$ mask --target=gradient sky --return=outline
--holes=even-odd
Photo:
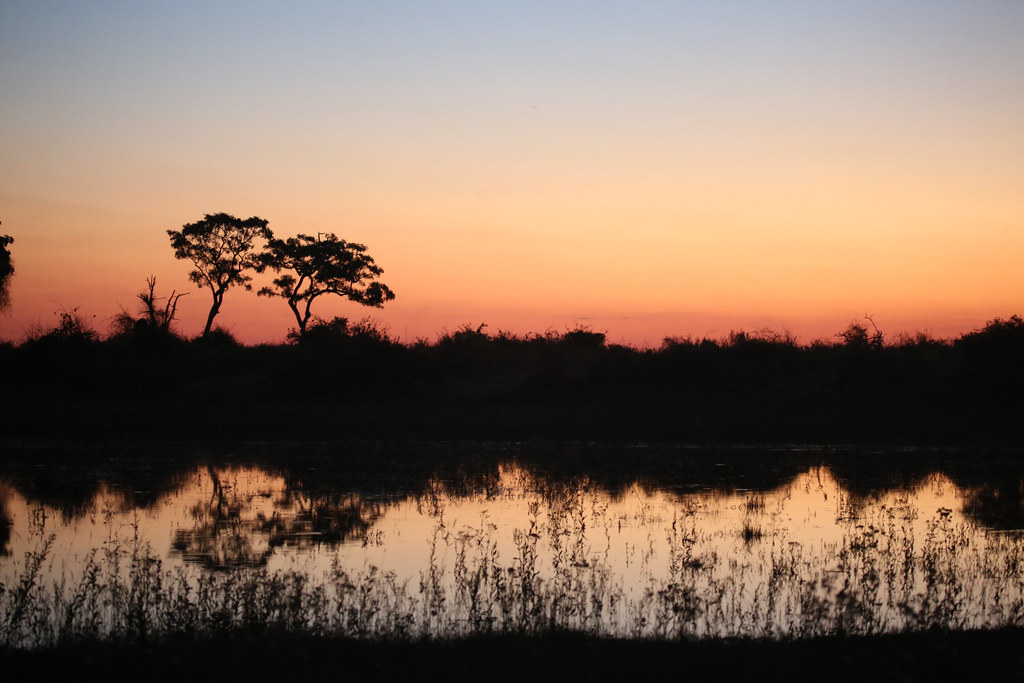
[[[667,335],[722,336],[732,329],[785,328],[804,341],[830,336],[867,312],[888,333],[923,330],[946,337],[1024,310],[1024,1],[918,1],[512,2],[61,2],[12,0],[0,4],[0,230],[15,237],[11,310],[0,315],[0,339],[19,340],[29,326],[53,324],[55,310],[77,306],[101,331],[155,273],[160,291],[190,291],[180,304],[182,332],[200,333],[211,297],[187,282],[188,265],[174,259],[165,231],[215,212],[264,217],[279,236],[330,231],[368,246],[398,298],[381,311],[323,299],[313,306],[318,315],[373,316],[404,341],[483,321],[490,331],[539,332],[589,325],[616,342],[655,346]],[[294,322],[284,302],[232,289],[216,321],[248,342],[280,340]]]

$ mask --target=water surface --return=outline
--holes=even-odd
[[[262,620],[292,628],[371,635],[448,636],[487,631],[544,632],[556,628],[627,637],[809,636],[830,633],[873,633],[932,627],[963,629],[1022,623],[1022,590],[1021,482],[1012,463],[1001,467],[970,453],[928,458],[904,453],[833,453],[815,450],[710,452],[688,450],[576,449],[569,453],[460,445],[450,453],[392,453],[377,447],[309,455],[278,450],[273,457],[196,455],[80,462],[25,460],[0,473],[0,498],[4,619],[19,622],[8,637],[44,639],[61,628],[90,629],[101,635],[135,627],[155,631],[181,629],[160,605],[174,600],[199,630],[218,620],[227,625]],[[29,573],[35,587],[16,600]],[[92,603],[91,622],[78,613]]]

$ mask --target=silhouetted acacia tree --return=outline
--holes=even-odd
[[[195,267],[188,277],[201,288],[208,287],[214,298],[202,336],[206,338],[210,333],[214,319],[219,312],[225,292],[233,285],[240,285],[251,291],[251,277],[245,272],[254,269],[259,265],[256,243],[258,239],[271,240],[273,236],[266,220],[256,217],[243,220],[224,213],[206,214],[203,220],[183,226],[180,231],[167,230],[176,258],[190,260]]]
[[[15,240],[8,235],[0,235],[0,311],[6,310],[10,306],[9,289],[10,279],[14,272],[14,268],[10,253],[7,247]]]
[[[381,307],[387,301],[393,300],[396,295],[385,285],[375,280],[383,271],[366,252],[365,245],[345,241],[330,232],[316,237],[300,234],[285,240],[271,239],[261,257],[260,271],[268,267],[279,273],[285,273],[273,280],[273,286],[260,289],[258,295],[283,297],[295,316],[300,334],[304,333],[311,314],[311,304],[320,295],[335,294],[366,306]]]

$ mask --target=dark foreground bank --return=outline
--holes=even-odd
[[[708,678],[712,680],[758,680],[899,681],[1024,679],[1024,629],[1014,628],[993,631],[933,632],[866,637],[835,637],[792,642],[727,640],[668,642],[613,640],[571,635],[536,637],[484,637],[442,642],[371,642],[354,640],[264,636],[152,643],[86,643],[39,651],[0,651],[0,664],[7,680],[58,680],[62,678],[120,680],[323,680],[366,676],[376,680],[467,680],[500,681],[525,680],[660,681]]]
[[[704,443],[878,443],[922,445],[1019,445],[1024,437],[1024,320],[1014,317],[954,340],[936,341],[922,336],[887,344],[858,327],[833,342],[801,346],[785,336],[736,333],[723,340],[668,339],[659,349],[638,349],[607,344],[603,334],[579,330],[560,335],[517,337],[465,329],[429,344],[402,345],[376,331],[342,329],[305,337],[297,344],[245,347],[226,339],[189,342],[172,337],[115,339],[103,342],[72,335],[43,338],[17,346],[0,345],[0,435],[24,438],[48,436],[101,439],[381,439],[645,441]]]

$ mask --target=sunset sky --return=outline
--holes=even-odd
[[[100,330],[156,274],[159,292],[190,291],[179,306],[182,333],[200,333],[211,297],[187,281],[188,264],[175,260],[165,232],[214,212],[266,218],[278,236],[329,232],[367,245],[398,298],[379,311],[335,299],[317,301],[315,314],[375,318],[401,340],[428,339],[466,323],[521,333],[589,326],[616,342],[655,347],[668,335],[722,336],[735,329],[784,328],[805,341],[830,336],[867,312],[886,333],[925,331],[947,337],[1024,310],[1024,3],[1019,0],[782,1],[392,2],[61,2],[17,0],[0,3],[0,233],[15,237],[11,310],[0,314],[0,340],[18,341],[32,325],[52,325],[55,310],[77,307]],[[281,341],[294,320],[283,302],[232,289],[216,322],[249,343]]]

